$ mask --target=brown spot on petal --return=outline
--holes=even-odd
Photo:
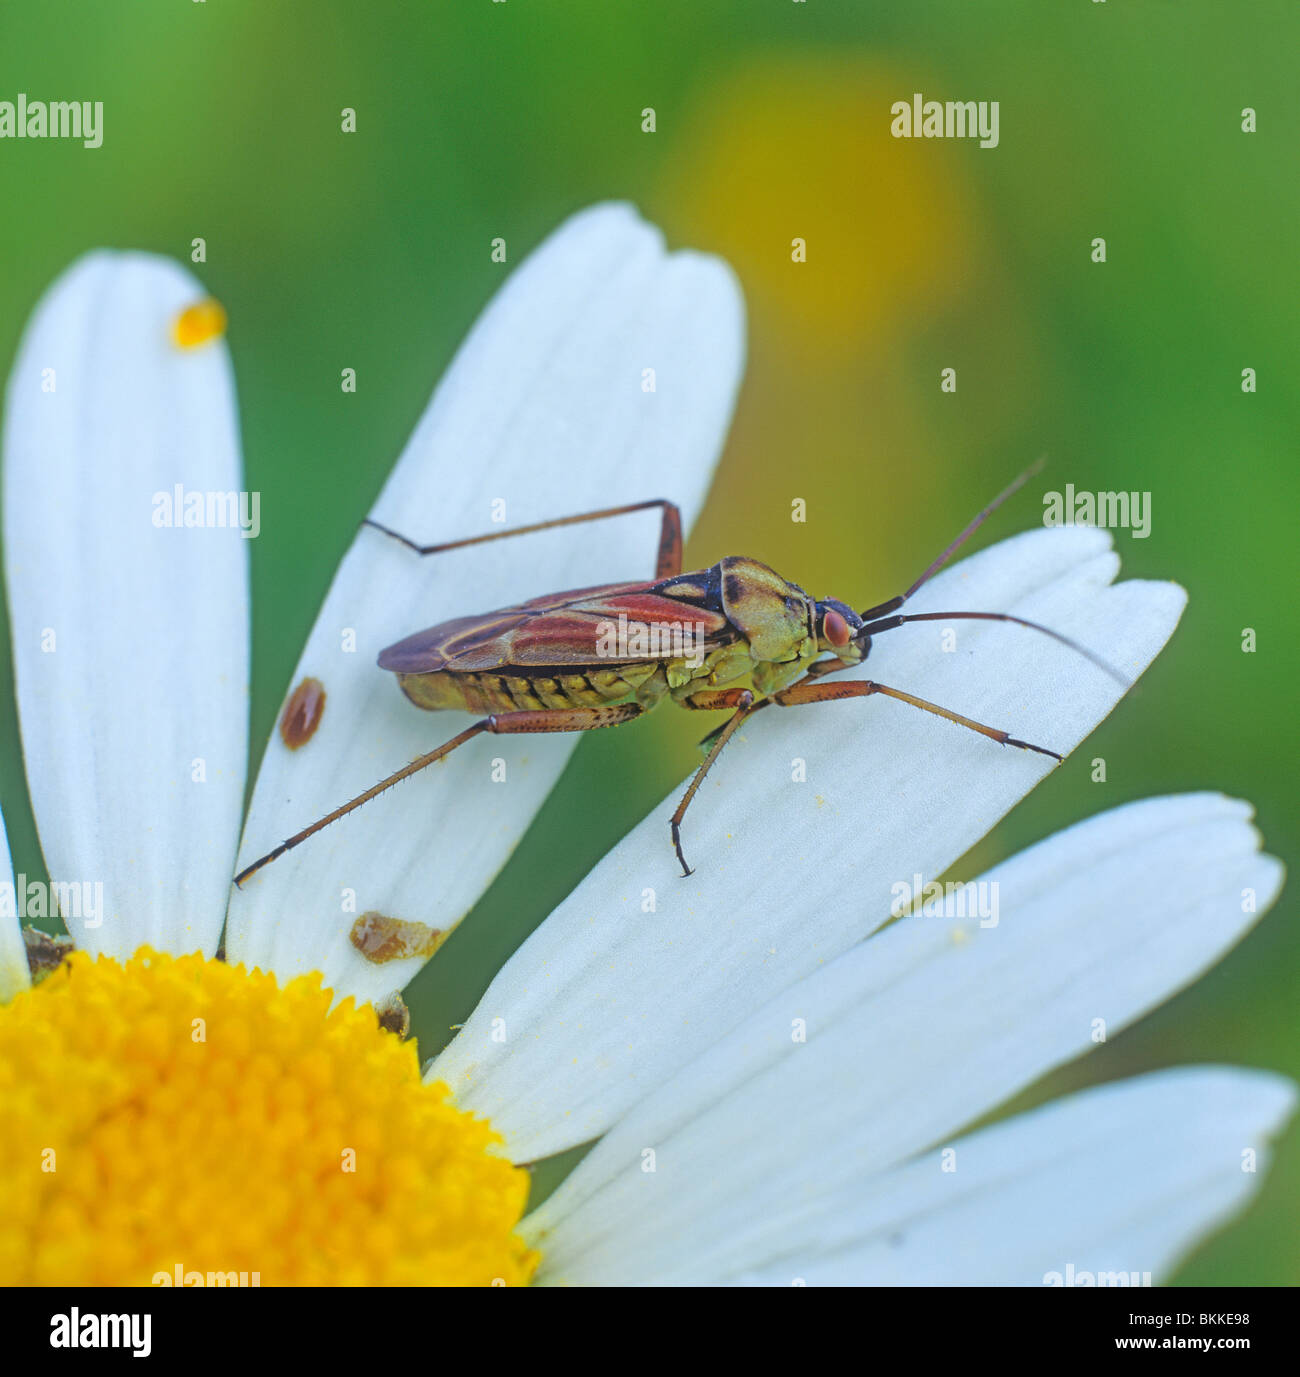
[[[375,1005],[376,1014],[380,1028],[403,1040],[409,1035],[411,1021],[409,1010],[400,993],[394,991],[383,1001]]]
[[[280,733],[286,747],[292,750],[300,748],[313,736],[319,725],[325,708],[326,694],[323,684],[316,678],[306,677],[296,687],[285,706],[279,724]]]
[[[368,911],[358,917],[353,924],[350,933],[351,943],[366,959],[376,964],[383,964],[393,960],[430,956],[436,949],[443,933],[423,923],[392,918],[375,911]]]
[[[72,937],[53,935],[31,926],[25,926],[22,930],[28,964],[33,984],[37,984],[57,969],[64,959],[75,947]]]

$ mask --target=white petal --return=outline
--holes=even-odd
[[[1294,1085],[1272,1074],[1199,1066],[1154,1074],[1084,1092],[957,1141],[947,1172],[937,1149],[857,1187],[820,1199],[790,1200],[784,1213],[756,1220],[741,1252],[737,1238],[687,1268],[694,1275],[743,1284],[790,1285],[796,1276],[809,1285],[1147,1285],[1162,1282],[1197,1242],[1239,1212],[1259,1188],[1271,1156],[1266,1146],[1295,1110]]]
[[[742,307],[735,281],[719,261],[689,253],[665,254],[660,234],[623,206],[600,206],[567,221],[509,280],[468,336],[375,505],[374,518],[426,543],[492,531],[494,499],[504,499],[506,527],[657,497],[678,501],[688,522],[699,509],[729,420],[743,353]],[[240,859],[246,865],[287,836],[469,725],[465,714],[419,712],[375,664],[376,653],[399,638],[453,616],[481,612],[556,589],[652,575],[658,528],[655,514],[638,515],[422,559],[376,531],[362,530],[340,567],[294,677],[318,677],[328,694],[321,726],[309,743],[292,753],[273,732],[258,780]],[[405,984],[422,963],[418,958],[371,966],[349,943],[354,916],[372,910],[446,931],[471,907],[516,844],[577,742],[573,736],[482,739],[371,803],[257,874],[232,901],[227,953],[285,975],[318,968],[335,990],[373,999]],[[506,762],[506,783],[490,780],[493,759]],[[356,631],[355,654],[341,646],[345,627]],[[643,391],[643,369],[655,368],[655,391]]]
[[[31,985],[25,946],[17,913],[16,903],[0,901],[0,1003],[3,1003]],[[0,895],[14,900],[14,879],[7,837],[2,814],[0,815]]]
[[[238,530],[155,526],[155,498],[181,484],[187,493],[238,493],[242,485],[233,379],[225,345],[218,341],[189,352],[174,347],[170,332],[176,313],[206,295],[195,278],[171,261],[144,255],[99,252],[81,259],[50,288],[29,324],[8,387],[4,453],[4,554],[13,633],[18,705],[32,803],[48,868],[55,881],[92,886],[103,885],[100,914],[64,914],[71,934],[81,948],[122,955],[146,942],[171,951],[216,950],[241,810],[247,752],[248,609],[247,547]]]
[[[626,1109],[731,1029],[755,1007],[887,920],[893,886],[919,872],[931,880],[955,861],[1048,771],[1047,758],[1008,748],[893,700],[875,699],[763,713],[727,748],[686,818],[685,847],[697,873],[681,879],[667,839],[673,795],[613,850],[507,963],[464,1028],[433,1068],[466,1106],[493,1119],[519,1160],[541,1157],[601,1134]],[[916,610],[1010,610],[1063,631],[1131,673],[1141,672],[1169,637],[1186,599],[1175,585],[1132,581],[1108,588],[1118,566],[1103,532],[1056,528],[1022,535],[978,554],[935,579],[916,599]],[[1059,751],[1071,750],[1116,704],[1120,687],[1077,655],[1031,631],[983,623],[955,622],[958,652],[940,652],[941,623],[907,627],[880,638],[871,654],[872,677]],[[806,783],[791,783],[795,760],[805,761]]]
[[[605,1275],[617,1262],[659,1277],[794,1201],[846,1191],[952,1134],[1049,1070],[1115,1033],[1208,968],[1255,920],[1281,888],[1281,866],[1260,852],[1245,804],[1200,793],[1127,805],[1069,829],[992,870],[985,878],[998,898],[998,925],[926,916],[901,919],[779,995],[633,1110],[599,1143],[531,1221],[557,1274]],[[654,1199],[647,1208],[639,1156],[648,1145],[658,1152]],[[799,1020],[806,1028],[806,1042],[791,1036]],[[633,1264],[616,1260],[625,1243]]]

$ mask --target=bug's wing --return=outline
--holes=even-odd
[[[688,636],[692,645],[702,642],[705,652],[735,639],[726,617],[650,590],[650,584],[638,587],[595,590],[551,610],[535,612],[505,636],[503,665],[526,667],[625,663],[662,657],[670,646],[680,647]],[[627,633],[622,643],[613,635],[624,627]],[[647,643],[660,649],[647,651]]]
[[[655,584],[638,583],[600,586],[544,596],[521,605],[491,613],[454,619],[410,636],[381,652],[379,667],[399,673],[461,672],[470,673],[529,667],[624,663],[644,658],[643,654],[611,654],[610,633],[625,617],[630,636],[637,625],[658,636],[661,644],[668,644],[673,631],[686,629],[702,638],[706,652],[735,638],[724,615],[652,591]]]
[[[457,618],[413,634],[383,650],[378,657],[378,667],[400,674],[430,673],[454,669],[470,672],[495,668],[501,664],[500,651],[504,638],[527,618],[528,614],[517,607],[496,612]]]
[[[598,603],[604,599],[642,594],[656,587],[655,583],[641,582],[595,585],[579,589],[539,596],[507,611],[542,612],[575,606],[586,606]]]

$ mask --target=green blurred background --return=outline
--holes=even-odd
[[[752,553],[812,588],[863,601],[891,595],[1012,474],[1040,453],[1051,459],[1044,486],[1151,491],[1152,536],[1116,535],[1127,574],[1179,579],[1192,603],[1168,651],[1099,732],[956,870],[963,877],[1081,817],[1153,793],[1213,787],[1253,800],[1270,850],[1290,861],[1297,852],[1293,514],[1297,507],[1297,10],[1293,3],[941,3],[877,6],[787,0],[441,4],[140,0],[130,5],[0,6],[0,96],[104,101],[105,143],[0,142],[0,359],[8,361],[40,290],[79,253],[98,244],[151,249],[187,260],[193,236],[208,241],[204,280],[229,309],[249,486],[263,493],[263,535],[254,545],[253,743],[261,751],[327,582],[444,366],[502,274],[485,247],[504,234],[516,260],[570,212],[596,199],[630,198],[678,244],[714,249],[736,265],[749,301],[751,360],[734,430],[687,562]],[[494,886],[409,992],[423,1052],[437,1051],[511,950],[615,841],[691,769],[699,724],[666,712],[634,730],[584,739],[551,804]],[[1018,1108],[1081,1085],[1186,1061],[1241,1062],[1300,1076],[1293,887],[1252,936],[1205,979],[1116,1040],[1017,1100]],[[1177,1275],[1182,1283],[1300,1282],[1300,1130],[1292,1129],[1250,1213],[1199,1249]],[[1000,101],[1001,144],[891,139],[889,105],[912,94]],[[0,790],[17,870],[42,870],[22,781],[6,630],[0,654]],[[997,517],[989,541],[1041,519],[1037,495]],[[791,496],[821,496],[817,522],[791,524]],[[344,362],[365,381],[355,396],[338,391]],[[1107,758],[1108,783],[1089,782],[1091,756]],[[358,109],[357,134],[338,132],[342,107]],[[790,263],[793,236],[807,238],[808,263]],[[943,366],[959,371],[955,396],[938,388]],[[640,132],[642,107],[656,108],[658,132]],[[1240,131],[1245,106],[1258,110],[1258,132]],[[1108,262],[1091,262],[1093,237],[1106,238]],[[1257,369],[1258,393],[1240,391],[1246,366]],[[1245,626],[1256,628],[1258,652],[1241,653]]]

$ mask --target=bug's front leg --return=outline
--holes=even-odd
[[[793,687],[797,687],[811,682],[828,674],[835,673],[855,666],[837,657],[814,662],[809,666],[804,675]],[[725,728],[726,724],[708,733],[698,744],[700,750],[708,751],[718,736]],[[774,696],[762,699],[753,705],[750,715],[769,705],[774,700]]]
[[[1059,762],[1064,758],[1057,752],[1011,736],[1008,732],[980,723],[914,695],[870,680],[819,684],[803,681],[774,695],[772,701],[783,707],[835,701],[878,694],[890,697],[979,733],[1003,745],[1008,745],[1049,756]]]
[[[675,851],[685,877],[694,872],[685,859],[681,843],[681,824],[687,809],[717,757],[740,725],[755,708],[753,691],[743,688],[703,689],[681,700],[682,705],[694,710],[734,709],[733,714],[716,734],[716,738],[706,758],[698,769],[671,819],[671,835]]]

